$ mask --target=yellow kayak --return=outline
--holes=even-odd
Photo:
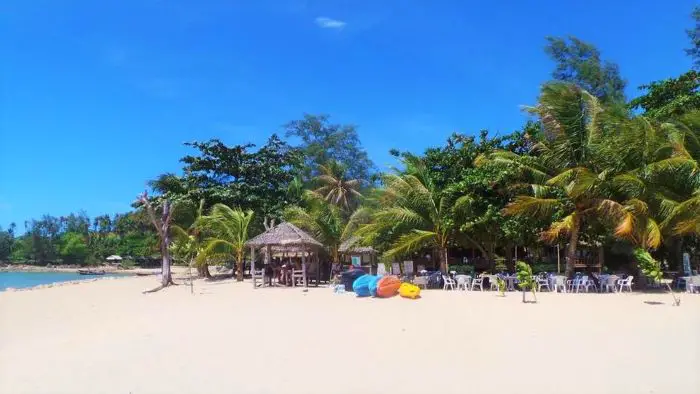
[[[420,295],[420,288],[414,284],[403,282],[399,288],[399,294],[401,297],[413,299],[418,298]]]

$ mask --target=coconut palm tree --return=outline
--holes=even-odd
[[[223,204],[217,204],[213,206],[209,215],[203,218],[203,225],[207,230],[211,237],[207,239],[202,251],[198,256],[198,260],[206,260],[212,256],[224,254],[233,254],[236,261],[236,281],[243,281],[244,259],[245,244],[248,240],[248,229],[254,215],[252,210],[244,211],[239,208],[231,208]]]
[[[407,154],[404,158],[405,170],[401,173],[384,175],[383,180],[385,188],[382,192],[377,210],[373,213],[371,222],[359,228],[356,234],[369,243],[383,234],[391,233],[392,243],[383,255],[385,259],[391,259],[428,247],[437,249],[440,263],[440,269],[445,273],[448,268],[448,247],[455,239],[457,227],[453,218],[455,202],[442,194],[434,185],[424,165],[419,158]]]
[[[553,223],[541,236],[546,240],[554,240],[564,235],[568,235],[566,274],[571,275],[574,270],[578,240],[586,220],[608,212],[605,208],[610,205],[615,192],[614,183],[614,174],[609,168],[601,149],[604,135],[603,111],[596,98],[584,90],[572,84],[557,82],[544,85],[537,105],[526,110],[538,116],[544,130],[544,140],[533,147],[536,160],[509,152],[496,152],[479,160],[492,160],[517,164],[520,168],[525,181],[531,183],[532,195],[520,195],[504,209],[505,214],[546,217],[552,218],[557,212],[563,214],[563,218]]]
[[[360,208],[356,210],[348,217],[341,212],[341,208],[329,202],[314,192],[308,190],[304,197],[305,208],[298,206],[293,206],[286,209],[284,215],[286,220],[312,234],[314,238],[326,246],[333,263],[340,263],[339,249],[342,243],[351,237],[360,224],[366,222],[369,217],[369,210],[365,208]]]
[[[198,206],[194,212],[193,220],[186,228],[181,225],[171,225],[170,230],[174,240],[170,247],[174,255],[188,262],[190,270],[194,264],[197,266],[198,274],[203,277],[209,278],[211,277],[206,260],[198,259],[198,255],[203,251],[206,240],[206,236],[204,230],[204,217],[203,213],[205,203],[204,199],[201,199]]]
[[[313,180],[320,186],[313,191],[320,195],[327,201],[342,208],[346,211],[349,211],[356,206],[357,200],[363,197],[359,190],[361,183],[359,179],[345,179],[345,169],[341,164],[335,161],[330,161],[324,165],[319,165],[320,174]]]

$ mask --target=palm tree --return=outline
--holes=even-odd
[[[339,249],[342,243],[351,237],[360,224],[366,222],[369,217],[369,210],[365,208],[359,208],[352,213],[349,218],[341,212],[340,208],[324,199],[314,192],[307,191],[304,196],[305,208],[294,206],[287,208],[284,215],[286,220],[312,234],[316,239],[327,247],[333,263],[340,263]]]
[[[392,234],[391,246],[383,255],[387,260],[428,247],[437,248],[441,271],[446,272],[448,268],[448,246],[455,240],[456,226],[453,218],[454,202],[437,190],[421,160],[414,156],[408,155],[403,158],[407,169],[401,174],[388,174],[383,177],[385,188],[380,198],[380,207],[373,213],[371,222],[359,228],[356,234],[369,243],[384,234]]]
[[[203,251],[206,239],[206,235],[204,230],[204,220],[205,216],[203,214],[205,202],[203,198],[194,212],[193,221],[186,227],[178,225],[172,225],[170,229],[174,239],[171,248],[174,254],[180,258],[188,262],[190,269],[196,263],[199,275],[207,278],[211,277],[206,260],[198,259],[199,254]]]
[[[244,259],[245,244],[248,240],[248,228],[254,214],[252,210],[244,211],[239,208],[234,209],[222,204],[217,204],[212,207],[211,214],[203,218],[203,224],[211,236],[206,242],[198,258],[200,260],[204,260],[215,255],[232,253],[235,257],[236,261],[236,281],[243,281]]]
[[[486,159],[517,164],[522,171],[523,178],[531,184],[532,195],[520,195],[503,210],[507,214],[551,218],[557,213],[563,213],[564,218],[553,223],[542,235],[543,239],[551,241],[563,235],[568,235],[566,275],[571,275],[574,270],[577,246],[581,230],[587,218],[595,218],[608,212],[605,208],[611,205],[615,190],[613,176],[601,152],[603,136],[603,111],[595,97],[577,86],[558,82],[544,85],[537,106],[526,109],[539,117],[544,133],[544,140],[532,148],[537,155],[536,161],[508,152],[495,152]]]
[[[314,192],[320,195],[327,201],[338,206],[349,212],[355,205],[356,201],[363,196],[359,191],[361,184],[360,180],[356,179],[345,179],[345,170],[341,164],[335,161],[330,161],[325,165],[319,165],[320,174],[314,179],[316,183],[320,185]]]

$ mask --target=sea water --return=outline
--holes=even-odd
[[[0,292],[8,288],[24,288],[60,282],[79,280],[86,280],[94,278],[101,278],[107,276],[119,276],[120,274],[108,274],[97,276],[81,275],[76,272],[0,272]]]

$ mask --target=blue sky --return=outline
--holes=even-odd
[[[90,215],[127,211],[135,196],[159,173],[180,169],[178,159],[189,151],[181,143],[217,137],[231,144],[247,142],[261,143],[289,120],[300,118],[304,112],[330,114],[335,122],[357,124],[364,145],[381,170],[394,163],[387,152],[392,148],[417,151],[442,143],[451,132],[475,133],[484,127],[494,132],[510,132],[526,120],[519,107],[534,102],[540,84],[548,79],[553,66],[542,51],[546,35],[573,35],[596,44],[606,58],[617,62],[629,84],[627,96],[635,96],[637,85],[680,74],[691,67],[682,49],[689,44],[683,30],[689,26],[693,0],[482,1],[452,0],[243,0],[216,1],[154,0],[34,0],[30,1],[0,1],[0,162],[0,225],[17,222],[46,213],[62,215],[83,209]]]

